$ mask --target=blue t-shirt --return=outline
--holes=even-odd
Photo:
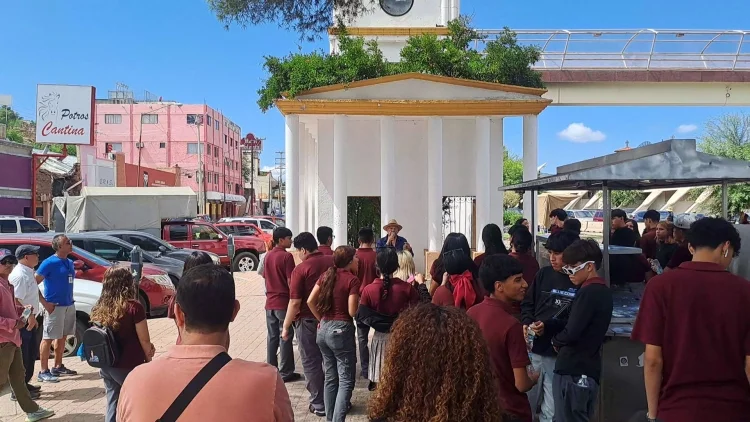
[[[57,255],[53,255],[44,260],[38,268],[36,273],[44,277],[44,281],[45,292],[44,294],[45,300],[59,306],[69,306],[74,304],[73,293],[73,283],[72,281],[75,276],[75,271],[73,261],[67,258],[61,259]]]
[[[396,237],[395,248],[396,250],[401,251],[404,249],[404,245],[409,242],[404,238],[402,237],[397,235]],[[388,239],[388,235],[378,240],[376,247],[379,248],[385,248],[387,244]]]

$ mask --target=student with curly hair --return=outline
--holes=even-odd
[[[370,400],[368,412],[370,420],[380,422],[403,422],[420,421],[443,422],[465,421],[478,422],[497,422],[503,419],[486,343],[478,326],[465,312],[455,307],[443,307],[430,304],[421,304],[403,311],[393,326],[379,385]],[[441,350],[440,359],[424,359],[434,354],[435,350]]]
[[[360,281],[355,274],[358,268],[358,260],[355,255],[356,251],[352,246],[338,246],[332,256],[334,264],[322,275],[313,288],[307,302],[309,309],[320,322],[317,333],[316,342],[322,355],[325,373],[324,384],[324,396],[326,421],[343,422],[350,407],[350,401],[355,382],[356,351],[355,330],[353,319],[357,311],[359,301]]]

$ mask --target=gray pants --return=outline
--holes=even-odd
[[[536,414],[537,409],[541,402],[541,411],[539,415],[539,422],[552,422],[555,412],[553,389],[553,376],[556,358],[552,356],[544,356],[536,354],[531,354],[531,362],[535,370],[540,372],[540,377],[537,383],[527,394],[532,410],[532,414]]]
[[[100,368],[100,375],[104,382],[107,402],[106,409],[106,415],[105,422],[116,422],[117,418],[117,414],[116,412],[118,404],[121,387],[125,380],[127,375],[132,371],[131,369],[113,368]]]
[[[315,319],[301,319],[295,323],[296,325],[298,345],[306,381],[306,388],[310,394],[310,403],[314,410],[321,411],[325,411],[323,387],[324,385],[323,360],[320,348],[318,346],[317,341],[318,321]]]
[[[294,335],[294,328],[290,326],[289,339],[286,341],[281,338],[281,333],[283,328],[283,324],[287,311],[285,310],[266,310],[267,334],[267,363],[278,368],[282,378],[285,378],[293,374],[295,370],[295,363],[292,339]],[[277,357],[277,349],[280,356],[281,365],[279,368],[279,360]]]
[[[363,378],[367,378],[368,374],[369,362],[369,347],[368,349],[370,327],[365,324],[358,323],[356,324],[357,332],[357,339],[359,350],[359,354],[361,370],[361,374]],[[356,371],[356,367],[354,370]]]
[[[595,409],[599,387],[598,383],[591,378],[587,378],[588,387],[582,387],[577,384],[581,377],[566,375],[554,374],[554,387],[555,413],[554,422],[588,422],[593,417]]]
[[[325,387],[324,396],[326,416],[327,421],[338,422],[345,422],[348,403],[350,402],[355,383],[356,352],[355,329],[353,322],[323,320],[317,335],[317,343],[322,354],[325,373]]]

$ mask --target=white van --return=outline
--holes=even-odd
[[[36,219],[19,216],[0,215],[0,234],[36,233],[45,233],[49,231],[40,223]]]

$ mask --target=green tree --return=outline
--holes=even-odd
[[[641,202],[645,199],[646,195],[644,192],[636,190],[616,190],[611,192],[611,204],[613,208],[620,208],[629,206],[634,205]]]
[[[523,165],[522,158],[509,152],[505,147],[504,149],[503,172],[503,179],[504,185],[512,185],[520,183],[523,181]]]
[[[331,55],[321,51],[309,53],[293,53],[283,58],[266,56],[264,66],[268,76],[258,93],[258,105],[264,112],[273,107],[276,100],[285,97],[292,98],[303,91],[322,86],[356,81],[410,72],[416,72],[490,82],[536,87],[543,87],[541,75],[530,67],[540,58],[537,47],[518,45],[515,33],[506,28],[499,38],[485,42],[485,51],[480,52],[472,48],[470,41],[481,37],[470,27],[467,19],[463,17],[448,23],[449,35],[443,38],[427,34],[410,37],[401,52],[401,61],[394,63],[386,61],[376,41],[366,41],[361,37],[348,36],[344,27],[339,27],[338,38],[339,52]]]
[[[2,106],[0,106],[0,124],[5,124],[9,129],[14,127],[24,119],[15,111],[11,108],[5,105]]]
[[[739,160],[750,161],[750,115],[743,113],[726,114],[710,120],[706,124],[699,145],[700,150],[706,153]],[[750,207],[750,184],[742,184],[729,185],[728,196],[730,213],[737,213]],[[708,202],[707,206],[711,212],[717,213],[721,212],[721,189],[715,189]]]
[[[286,29],[291,29],[309,40],[320,38],[331,25],[331,17],[335,8],[339,19],[349,21],[373,9],[375,0],[207,0],[208,5],[227,29],[233,25],[245,26],[275,23]]]

